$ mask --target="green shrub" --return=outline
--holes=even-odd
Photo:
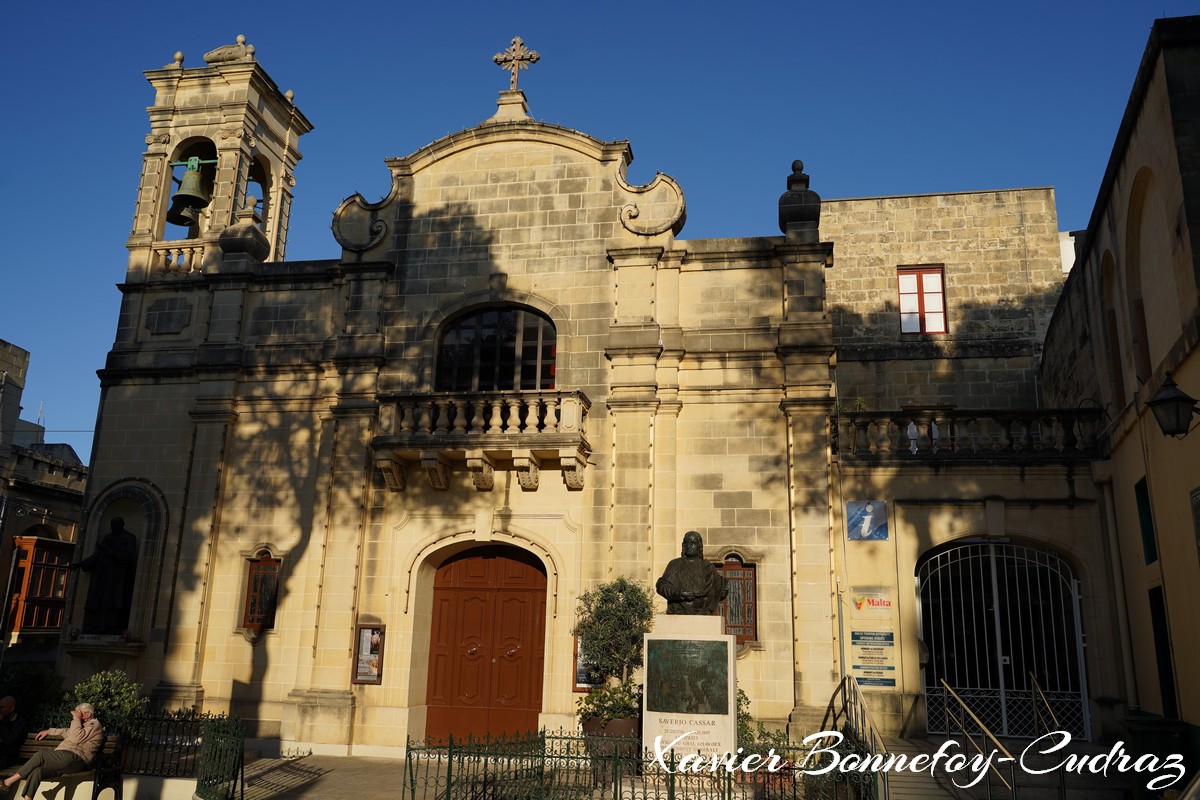
[[[95,709],[95,713],[108,733],[119,733],[126,742],[138,742],[144,738],[144,721],[143,714],[147,699],[141,692],[141,686],[131,680],[123,670],[114,669],[96,673],[72,687],[65,695],[69,710],[82,702],[90,703]]]
[[[637,719],[641,713],[641,695],[638,687],[632,681],[613,685],[606,684],[597,687],[577,700],[577,712],[580,719],[597,718],[601,724],[606,724],[614,719]]]
[[[737,705],[736,734],[737,746],[743,748],[747,753],[763,751],[771,747],[777,747],[786,746],[789,742],[787,733],[783,731],[768,730],[762,722],[754,720],[750,713],[750,699],[743,689],[738,688],[737,697]]]

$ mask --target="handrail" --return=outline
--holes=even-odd
[[[1034,673],[1031,670],[1028,674],[1033,690],[1033,706],[1035,730],[1035,738],[1039,738],[1045,734],[1063,729],[1048,699],[1045,695]],[[1059,783],[1058,795],[1061,800],[1066,800],[1066,781],[1064,769],[1058,769]],[[1043,713],[1047,714],[1054,727],[1045,726],[1043,720]]]
[[[1040,699],[1045,711],[1049,716],[1054,728],[1046,728],[1046,732],[1061,729],[1061,724],[1058,719],[1042,689],[1034,673],[1031,670],[1028,674],[1034,690],[1034,695],[1035,733],[1039,733],[1041,729],[1041,716],[1042,710],[1036,701]]]
[[[888,750],[874,722],[857,680],[854,676],[849,675],[844,677],[832,694],[822,724],[822,731],[839,730],[838,721],[843,718],[851,729],[862,738],[870,755],[887,756]],[[890,796],[887,770],[877,772],[882,788],[879,800],[887,800]],[[842,702],[839,709],[837,701],[840,695]]]
[[[994,747],[1005,756],[1009,768],[1011,781],[1006,779],[991,759],[987,759],[989,772],[994,772],[1000,780],[1012,793],[1013,797],[1017,797],[1015,759],[1010,752],[949,685],[944,678],[939,678],[940,682],[945,691],[943,698],[944,710],[948,731],[952,720],[963,734],[964,738],[976,751],[980,755],[987,757],[981,745],[976,742],[973,736],[967,729],[961,714],[956,718],[952,718],[947,699],[951,697],[957,702],[960,712],[965,712]],[[987,782],[987,797],[991,797],[990,782]]]

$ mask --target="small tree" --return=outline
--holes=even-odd
[[[650,629],[653,612],[652,600],[648,589],[643,584],[621,577],[584,592],[578,599],[577,619],[574,631],[579,643],[579,657],[589,670],[589,679],[599,685],[576,702],[580,718],[597,720],[604,725],[614,719],[636,719],[640,714],[641,703],[639,690],[630,679],[632,672],[643,662],[643,636]]]
[[[578,637],[580,658],[588,665],[600,682],[606,682],[614,678],[623,683],[627,682],[632,671],[643,664],[643,635],[649,631],[653,614],[652,600],[646,585],[620,577],[585,592],[579,597],[576,624],[573,632]]]

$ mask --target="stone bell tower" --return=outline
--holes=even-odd
[[[313,127],[292,102],[292,92],[282,93],[255,59],[255,49],[239,34],[235,44],[223,46],[204,54],[205,66],[185,68],[183,53],[176,53],[172,64],[144,73],[156,92],[154,104],[148,108],[150,124],[132,231],[127,243],[130,253],[127,281],[140,283],[164,272],[204,273],[219,268],[222,260],[221,233],[236,223],[244,241],[249,231],[257,246],[249,248],[256,260],[284,260],[295,167],[302,156],[297,148],[298,139]],[[258,199],[257,207],[247,203],[248,196]]]

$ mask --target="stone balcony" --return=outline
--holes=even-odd
[[[1104,424],[1101,410],[1089,409],[980,410],[913,409],[894,412],[841,412],[832,419],[833,452],[842,459],[884,459],[914,463],[933,463],[979,461],[1023,463],[1085,461],[1103,458],[1101,435]]]
[[[379,434],[372,440],[375,462],[390,489],[397,491],[407,488],[409,468],[423,471],[434,489],[448,489],[450,470],[467,469],[477,490],[485,491],[493,489],[496,471],[514,471],[523,490],[537,490],[542,469],[559,470],[568,489],[581,489],[584,484],[584,471],[591,449],[586,437],[585,423],[590,401],[582,392],[552,391],[493,392],[489,393],[439,393],[379,396]]]

